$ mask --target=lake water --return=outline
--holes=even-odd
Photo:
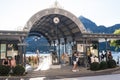
[[[117,62],[119,60],[120,62],[120,52],[112,52],[113,59]]]

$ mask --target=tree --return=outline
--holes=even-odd
[[[110,46],[114,46],[116,51],[117,50],[120,48],[120,40],[111,40],[110,42]],[[120,35],[120,29],[116,29],[118,30],[115,30],[114,34]]]

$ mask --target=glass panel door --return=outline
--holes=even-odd
[[[0,48],[1,52],[1,59],[4,59],[6,56],[6,44],[1,44],[1,50]]]

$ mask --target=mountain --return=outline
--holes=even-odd
[[[82,16],[79,17],[80,20],[83,24],[89,33],[90,32],[96,33],[96,31],[97,25],[95,23],[88,19]]]
[[[82,16],[79,17],[80,20],[88,31],[88,32],[97,33],[106,33],[110,34],[114,32],[115,30],[120,28],[120,24],[116,24],[112,26],[108,27],[102,25],[98,26],[92,21],[87,18],[86,18]]]
[[[40,37],[40,39],[36,39],[35,41],[36,36],[32,36],[25,39],[25,41],[29,44],[26,48],[26,51],[29,52],[36,52],[38,49],[41,53],[45,52],[48,52],[50,48],[49,49],[48,42],[45,37]]]
[[[107,27],[103,25],[98,26],[92,21],[87,18],[86,18],[82,16],[79,17],[79,18],[81,22],[82,22],[84,26],[87,30],[88,32],[95,33],[105,33],[110,34],[115,33],[113,32],[117,29],[120,29],[120,24],[116,24],[112,26],[108,27]],[[104,47],[106,47],[105,43],[106,44],[105,42],[101,42],[99,45],[99,50],[103,50],[107,48]],[[108,45],[110,50],[114,51],[115,49],[115,47],[110,47],[112,46]],[[120,50],[119,49],[119,51],[120,51]]]

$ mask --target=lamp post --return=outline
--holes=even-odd
[[[26,64],[26,47],[28,44],[24,42],[20,43],[18,43],[18,46],[22,47],[22,51],[23,55],[21,56],[24,56],[24,68]],[[22,62],[23,62],[23,61],[22,60]]]
[[[37,48],[36,46],[36,52],[38,59],[38,66],[39,64],[40,59],[39,52],[38,43],[37,45],[36,43]],[[39,37],[35,37],[34,40],[37,44],[37,41],[41,38]]]
[[[60,40],[58,38],[58,24],[60,21],[61,20],[57,17],[54,17],[53,20],[54,24],[55,22],[56,32],[56,37],[58,41],[59,45],[59,46],[60,47]],[[60,62],[60,52],[61,51],[58,51],[59,55],[59,64]],[[59,50],[61,49],[59,48],[60,49]]]

